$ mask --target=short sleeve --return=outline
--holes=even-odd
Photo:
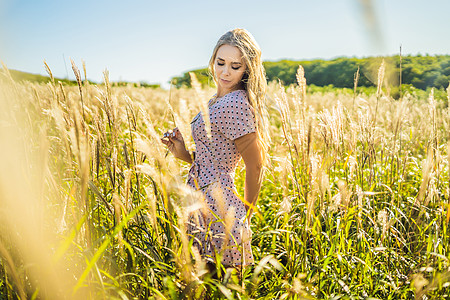
[[[234,140],[249,133],[256,131],[256,124],[254,110],[249,103],[245,91],[237,91],[224,96],[224,99],[222,99],[221,104],[218,108],[212,121],[217,127],[218,131],[222,133],[227,139]]]

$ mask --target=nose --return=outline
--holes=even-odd
[[[226,64],[223,68],[223,69],[222,73],[225,74],[229,74],[229,68]]]

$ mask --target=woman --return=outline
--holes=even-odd
[[[194,240],[194,245],[208,262],[214,262],[219,258],[224,266],[243,266],[254,263],[250,244],[251,234],[249,219],[259,194],[262,178],[262,168],[264,164],[268,147],[268,139],[265,117],[264,97],[266,88],[266,80],[259,47],[250,33],[243,29],[235,29],[224,34],[217,43],[209,63],[209,69],[217,86],[217,92],[208,103],[211,128],[210,136],[205,127],[204,117],[199,113],[191,123],[192,135],[197,149],[192,155],[187,151],[180,131],[176,127],[171,133],[167,132],[162,140],[175,157],[192,164],[188,177],[188,185],[200,190],[204,193],[209,213],[202,213],[199,218],[191,216],[187,231]],[[238,198],[234,182],[234,170],[242,156],[246,171],[244,199]]]

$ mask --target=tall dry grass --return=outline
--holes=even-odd
[[[390,98],[384,86],[382,65],[376,93],[367,97],[358,93],[356,73],[354,91],[339,90],[325,93],[309,93],[302,67],[297,74],[298,85],[287,87],[274,83],[268,86],[271,145],[269,164],[252,224],[255,266],[240,270],[226,269],[218,264],[218,277],[211,277],[205,263],[191,245],[185,231],[188,214],[203,207],[202,196],[185,185],[185,179],[189,166],[174,159],[160,142],[161,133],[176,126],[180,127],[190,150],[195,149],[190,134],[190,122],[196,113],[204,110],[208,96],[215,92],[211,89],[151,89],[131,87],[112,87],[105,71],[103,84],[94,85],[82,80],[78,67],[72,63],[78,86],[66,86],[54,81],[49,65],[45,65],[52,80],[46,85],[13,81],[4,65],[0,77],[0,144],[0,196],[2,207],[0,211],[0,293],[7,299],[119,298],[198,299],[208,294],[213,298],[240,299],[292,299],[354,297],[388,299],[432,297],[449,297],[449,208],[450,112],[446,103],[436,101],[431,93],[426,100],[407,94],[397,101]],[[243,194],[245,171],[241,163],[236,171],[238,191]]]

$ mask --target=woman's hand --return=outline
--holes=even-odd
[[[172,130],[173,131],[168,131],[164,133],[163,138],[161,138],[162,143],[168,146],[168,150],[175,156],[173,157],[180,159],[189,163],[192,163],[192,159],[191,156],[187,150],[185,146],[185,143],[182,135],[178,128],[177,127]]]

